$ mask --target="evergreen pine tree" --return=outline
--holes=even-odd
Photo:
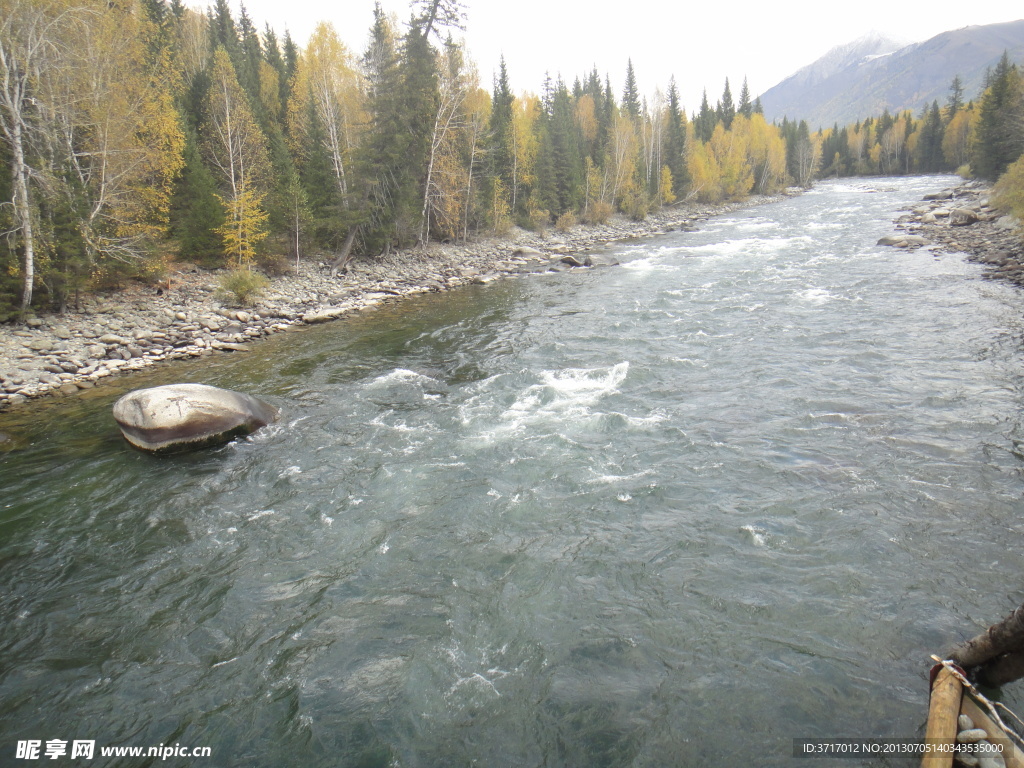
[[[753,106],[750,100],[750,94],[746,76],[744,78],[743,84],[742,86],[737,111],[745,117],[749,119],[752,115],[754,111]]]
[[[291,95],[291,80],[276,34],[272,28],[267,23],[264,34],[264,59],[277,74],[279,87],[279,99],[282,106],[282,114],[275,117],[278,121],[282,119]]]
[[[238,24],[239,38],[239,45],[233,61],[240,84],[249,96],[251,103],[255,106],[259,100],[260,74],[260,63],[263,59],[263,52],[257,31],[243,3],[240,8],[240,16]]]
[[[402,127],[406,135],[405,161],[401,176],[400,193],[399,246],[416,238],[421,230],[422,203],[427,177],[427,171],[434,132],[434,122],[440,106],[440,98],[436,54],[430,43],[425,30],[413,25],[404,38],[401,63],[401,100],[403,120]],[[406,233],[406,221],[411,229]]]
[[[665,145],[665,164],[668,168],[672,176],[672,192],[678,198],[682,197],[689,183],[686,159],[686,137],[685,116],[680,101],[674,76],[670,78],[666,105],[667,119]]]
[[[972,170],[981,177],[994,180],[1004,172],[1008,166],[1020,156],[1024,143],[1019,125],[1022,107],[1021,77],[1016,68],[1010,61],[1009,54],[1005,52],[989,78],[989,85],[983,95],[980,108],[972,159]]]
[[[572,96],[563,82],[559,80],[554,97],[550,125],[552,157],[555,184],[557,192],[556,205],[550,210],[559,214],[577,210],[582,202],[583,171],[584,167],[579,133]]]
[[[186,123],[185,132],[184,167],[179,178],[172,201],[172,234],[178,242],[180,257],[210,266],[218,265],[222,256],[222,241],[217,231],[224,225],[224,210],[216,199],[217,184],[213,175],[203,162],[195,130]]]
[[[365,241],[368,247],[375,250],[390,246],[394,240],[394,224],[396,217],[398,190],[397,169],[403,161],[403,148],[399,129],[401,116],[398,95],[400,84],[399,61],[392,26],[378,2],[375,6],[369,46],[363,58],[367,95],[368,131],[360,150],[360,178],[365,187],[364,196],[367,200]]]
[[[954,117],[959,110],[963,108],[963,85],[960,77],[957,73],[954,77],[949,89],[949,97],[947,98],[945,119],[947,123]]]
[[[287,29],[282,46],[282,53],[284,61],[285,70],[285,82],[290,83],[295,74],[299,55],[298,48]]]
[[[421,29],[412,23],[402,42],[401,51],[396,50],[391,24],[377,3],[370,45],[364,58],[367,81],[367,107],[370,117],[369,131],[362,148],[362,181],[367,184],[368,220],[365,238],[372,248],[403,247],[415,241],[419,234],[423,195],[435,116],[439,105],[438,77],[435,52]]]
[[[944,133],[942,116],[937,100],[932,103],[930,110],[926,107],[923,111],[920,130],[920,134],[917,145],[917,161],[919,170],[928,173],[938,172],[944,166],[942,150],[942,142]]]
[[[601,159],[607,150],[613,130],[613,125],[617,111],[617,107],[610,81],[610,77],[606,73],[603,97],[599,102],[600,106],[598,112],[598,127],[595,150],[595,155],[592,159],[596,164],[600,164]]]
[[[701,141],[707,143],[710,139],[718,122],[718,118],[715,111],[711,109],[707,97],[706,88],[703,93],[701,106],[697,115],[693,120],[696,137]]]
[[[515,152],[513,128],[513,111],[514,99],[509,80],[505,61],[502,55],[499,65],[499,71],[495,80],[491,107],[489,144],[490,178],[500,180],[506,193],[510,195],[515,182],[514,175]],[[492,183],[490,194],[494,192]]]
[[[626,77],[622,101],[622,110],[634,120],[639,120],[641,110],[639,92],[635,74],[631,59],[628,60]]]
[[[722,98],[719,107],[719,116],[721,121],[728,131],[731,127],[736,111],[728,78],[726,78]]]
[[[212,47],[219,45],[223,46],[234,59],[239,46],[239,40],[236,29],[227,0],[216,0],[215,6],[210,9],[210,30],[212,37]]]
[[[151,21],[159,28],[163,28],[168,21],[169,9],[164,0],[142,0],[141,4]]]

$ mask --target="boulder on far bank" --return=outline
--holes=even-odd
[[[903,234],[890,235],[885,236],[878,240],[877,245],[907,248],[922,246],[928,244],[927,239],[919,235]]]
[[[969,226],[979,221],[979,216],[972,210],[964,208],[959,208],[951,211],[950,216],[950,226]]]
[[[147,453],[162,454],[191,450],[220,444],[242,435],[246,435],[277,420],[278,410],[273,406],[251,395],[206,385],[185,383],[168,385],[132,391],[121,398],[113,406],[113,415],[127,441],[133,446]]]

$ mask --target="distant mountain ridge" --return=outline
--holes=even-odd
[[[904,45],[879,33],[872,33],[848,44],[833,49],[819,59],[761,94],[760,98],[767,119],[781,121],[784,117],[807,121],[811,129],[848,124],[867,117],[880,115],[885,108],[893,113],[909,108],[916,114],[935,100],[944,105],[953,78],[959,75],[963,84],[965,101],[979,96],[987,68],[994,66],[1005,50],[1013,62],[1024,63],[1024,24],[1023,20],[983,26],[971,26],[942,33],[924,42]]]

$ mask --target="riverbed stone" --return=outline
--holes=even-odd
[[[979,220],[977,213],[967,208],[958,208],[950,212],[950,226],[969,226],[978,222]]]
[[[878,240],[877,245],[905,248],[921,246],[928,244],[927,239],[919,235],[913,235],[900,233],[892,235],[885,236]]]
[[[531,257],[542,256],[543,252],[535,248],[527,246],[523,246],[517,248],[512,251],[513,255],[518,256],[524,256]]]
[[[995,754],[991,754],[980,757],[978,763],[978,768],[1005,768],[1005,762],[1001,755]]]
[[[561,257],[560,262],[568,265],[571,267],[585,267],[590,266],[590,262],[588,256],[580,256],[568,254]]]
[[[274,406],[248,394],[201,384],[183,383],[132,391],[120,399],[113,406],[113,415],[129,443],[142,451],[157,454],[173,453],[221,444],[241,435],[246,435],[277,420],[278,411]]]

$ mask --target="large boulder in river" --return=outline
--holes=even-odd
[[[113,415],[129,443],[142,451],[158,454],[172,453],[216,445],[250,433],[275,421],[279,411],[273,406],[251,395],[201,384],[173,384],[130,392],[118,400],[113,407]]]

